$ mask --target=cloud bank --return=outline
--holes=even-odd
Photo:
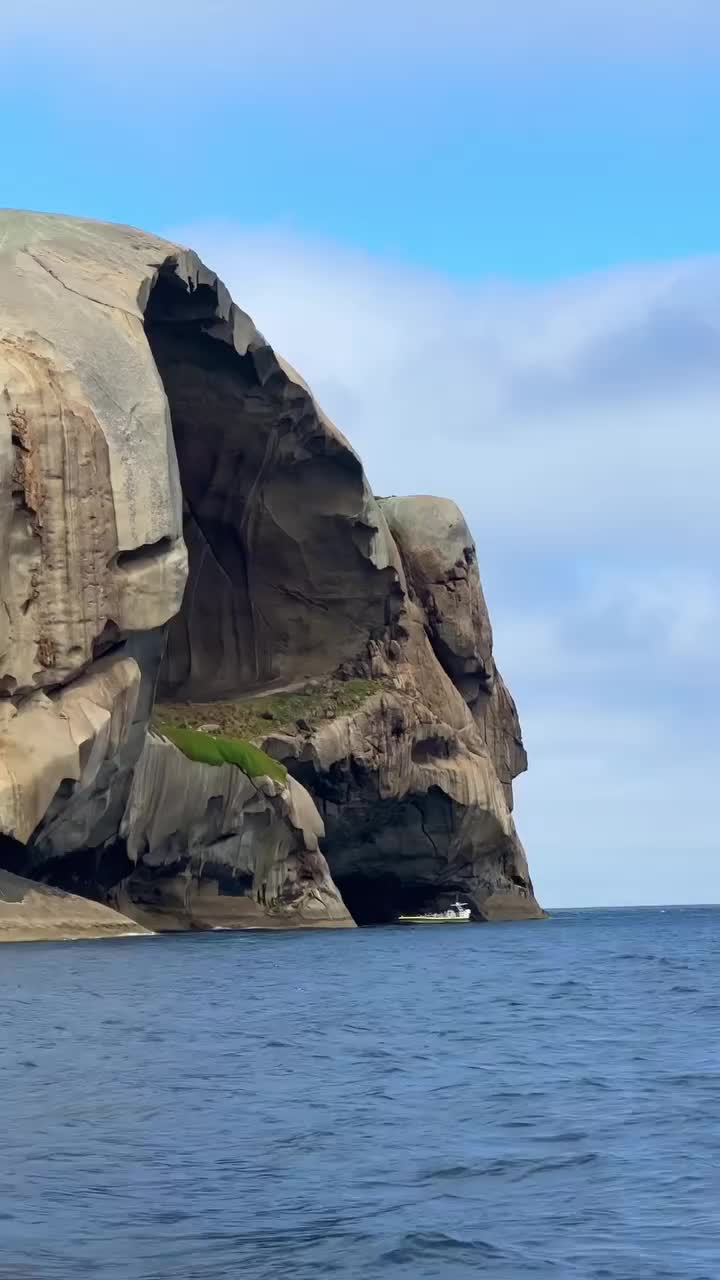
[[[519,703],[531,760],[531,771],[518,785],[518,820],[529,851],[540,897],[549,905],[720,900],[720,851],[708,802],[720,764],[715,732],[720,702],[717,481],[720,466],[720,261],[708,260],[621,271],[546,287],[464,286],[332,246],[223,223],[168,229],[168,236],[192,243],[227,282],[237,300],[313,386],[318,398],[362,455],[376,493],[437,492],[457,499],[473,529],[494,624],[498,659]]]

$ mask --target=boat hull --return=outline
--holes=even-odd
[[[442,919],[436,919],[424,917],[400,916],[395,923],[406,925],[436,925],[459,924],[468,924],[472,921],[468,918],[454,917],[456,918],[449,917]]]

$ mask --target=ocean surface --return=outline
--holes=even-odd
[[[0,1277],[4,1280],[320,1280],[325,1277],[389,1280],[544,1277],[603,1280],[717,1280],[720,1275],[720,909],[669,909],[559,912],[546,922],[285,934],[223,933],[0,947]]]

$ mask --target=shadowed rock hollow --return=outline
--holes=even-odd
[[[3,213],[0,224],[0,830],[21,843],[22,873],[120,906],[126,914],[159,928],[352,923],[341,896],[359,923],[388,919],[402,909],[441,905],[457,893],[467,894],[478,918],[540,915],[511,816],[513,778],[526,765],[515,707],[494,666],[491,632],[470,535],[454,504],[427,498],[375,500],[356,454],[322,412],[298,375],[276,355],[217,278],[192,252],[128,228],[39,215]],[[190,760],[163,733],[164,721],[217,733],[229,723],[287,767],[288,775],[248,776],[239,766]],[[309,712],[286,719],[294,695]]]
[[[183,528],[191,562],[183,609],[170,624],[162,681],[163,691],[192,699],[209,700],[325,672],[357,656],[359,642],[380,634],[403,603],[397,553],[368,488],[359,459],[313,401],[304,385],[247,324],[242,343],[251,344],[245,355],[216,335],[218,291],[203,284],[191,296],[174,271],[165,269],[151,292],[146,314],[146,333],[169,400],[183,493]]]

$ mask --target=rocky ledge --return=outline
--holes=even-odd
[[[320,409],[300,376],[276,354],[214,273],[189,250],[129,228],[44,215],[4,212],[0,225],[0,866],[40,884],[79,893],[154,929],[337,926],[386,921],[402,910],[433,909],[464,893],[477,920],[541,916],[512,817],[512,780],[527,766],[517,713],[496,666],[473,538],[454,503],[433,497],[375,499],[356,453]]]
[[[150,932],[132,920],[105,906],[42,884],[33,882],[0,870],[0,942],[20,942],[44,940],[62,940],[97,939],[142,934]]]

